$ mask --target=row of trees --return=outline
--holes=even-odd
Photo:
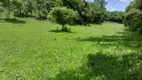
[[[108,12],[107,11],[106,16],[105,20],[107,21],[110,21],[119,23],[123,23],[125,13],[121,11],[115,11],[113,12]]]
[[[11,19],[10,18],[11,11],[15,13],[13,14],[18,17],[30,17],[28,16],[34,17],[38,19],[46,19],[48,15],[52,8],[57,7],[67,7],[67,9],[73,9],[73,10],[78,12],[79,16],[78,20],[76,20],[76,23],[80,24],[95,23],[102,23],[104,19],[109,21],[113,21],[117,22],[122,23],[122,13],[124,12],[106,12],[105,6],[106,4],[105,0],[94,0],[94,3],[90,3],[85,1],[86,0],[0,0],[1,4],[2,3],[0,8],[0,12],[3,11],[1,7],[3,7],[7,12],[7,19]]]
[[[53,3],[51,2],[55,0],[1,0],[0,1],[1,4],[0,4],[4,9],[5,11],[6,9],[7,14],[7,18],[10,19],[10,16],[11,12],[14,12],[14,15],[19,17],[23,17],[34,16],[39,19],[41,19],[46,18],[48,13],[51,8],[52,4]]]
[[[81,20],[86,17],[92,17],[92,15],[96,14],[100,15],[99,16],[103,14],[103,10],[105,9],[105,0],[94,0],[95,2],[96,3],[91,3],[87,2],[84,0],[0,0],[0,4],[2,8],[3,7],[7,12],[7,18],[10,19],[10,16],[11,12],[14,12],[14,15],[20,17],[24,17],[33,16],[37,18],[38,19],[46,19],[48,14],[51,10],[52,8],[57,7],[65,7],[75,10],[73,11],[77,11],[79,15],[82,19],[79,20]],[[85,18],[84,20],[86,20]]]
[[[85,0],[0,0],[0,4],[3,9],[6,10],[7,14],[7,19],[10,19],[10,16],[11,12],[14,13],[14,16],[19,17],[35,17],[37,19],[47,19],[47,18],[52,21],[56,22],[62,25],[63,26],[62,30],[66,30],[65,24],[81,24],[85,25],[89,23],[102,23],[104,21],[106,9],[105,8],[106,3],[105,0],[94,0],[94,2],[88,2]]]
[[[14,16],[19,17],[33,17],[37,19],[47,19],[47,18],[51,21],[56,22],[62,25],[63,26],[62,30],[66,30],[65,24],[81,24],[85,25],[91,23],[99,24],[103,22],[104,20],[109,21],[117,22],[119,23],[123,23],[128,27],[130,31],[136,31],[142,33],[142,0],[135,0],[127,7],[126,12],[117,11],[111,12],[107,12],[105,6],[107,3],[106,4],[105,0],[94,0],[94,2],[87,2],[87,0],[0,0],[0,13],[4,11],[8,12],[7,13],[7,19],[10,19],[10,14],[14,12]]]

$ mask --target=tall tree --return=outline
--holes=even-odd
[[[98,4],[100,8],[101,6],[102,10],[103,8],[104,10],[107,3],[105,0],[94,0],[94,2]]]
[[[7,10],[8,11],[7,15],[7,19],[10,19],[11,10],[14,8],[15,4],[17,1],[18,0],[0,0],[1,3],[2,1],[2,6],[4,6]]]
[[[54,4],[55,0],[34,0],[34,8],[36,13],[36,17],[39,19],[43,19],[47,17],[47,15],[50,10],[54,5],[55,3]]]

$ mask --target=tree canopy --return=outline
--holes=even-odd
[[[71,9],[67,9],[66,7],[56,7],[54,8],[50,11],[50,12],[48,16],[49,20],[57,23],[61,25],[62,25],[62,29],[63,31],[67,31],[67,29],[65,25],[68,24],[72,24],[73,20],[74,22],[76,18],[77,20],[78,15],[77,17],[77,12],[75,12],[75,11]]]
[[[126,9],[126,15],[124,21],[125,26],[127,26],[130,31],[132,31],[142,33],[142,3],[141,5],[142,1],[140,0],[135,0],[135,1],[130,3],[130,4]]]

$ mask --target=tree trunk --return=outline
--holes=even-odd
[[[20,11],[20,17],[22,17],[22,13],[20,8],[19,13]]]
[[[63,23],[62,27],[62,31],[67,31],[67,28]]]
[[[66,30],[65,29],[65,25],[62,25],[62,31]]]

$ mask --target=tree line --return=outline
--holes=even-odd
[[[55,22],[62,25],[62,30],[66,30],[68,29],[64,26],[67,24],[77,24],[86,25],[91,23],[94,24],[100,24],[104,22],[105,21],[111,21],[120,23],[124,23],[128,28],[131,31],[133,31],[141,33],[142,32],[141,25],[142,21],[141,23],[142,4],[142,0],[135,0],[127,7],[126,12],[117,11],[111,12],[106,11],[105,5],[106,7],[107,3],[105,0],[94,0],[94,2],[89,2],[86,0],[0,0],[0,13],[4,12],[5,10],[7,19],[10,19],[10,15],[13,14],[17,17],[33,17],[40,20],[47,19],[48,19],[53,22]]]
[[[80,17],[82,17],[80,18],[87,16],[85,17],[90,16],[91,18],[93,14],[103,15],[103,9],[105,9],[105,0],[94,0],[95,2],[96,3],[91,3],[87,2],[84,0],[0,0],[1,4],[0,4],[2,9],[2,6],[6,11],[7,9],[7,15],[6,15],[9,20],[10,18],[11,11],[12,12],[14,12],[14,16],[21,17],[27,17],[32,16],[38,19],[46,19],[47,17],[47,16],[52,9],[52,8],[57,7],[67,7],[67,9],[71,9],[78,12],[79,16]],[[91,13],[88,13],[88,9],[89,11]]]

